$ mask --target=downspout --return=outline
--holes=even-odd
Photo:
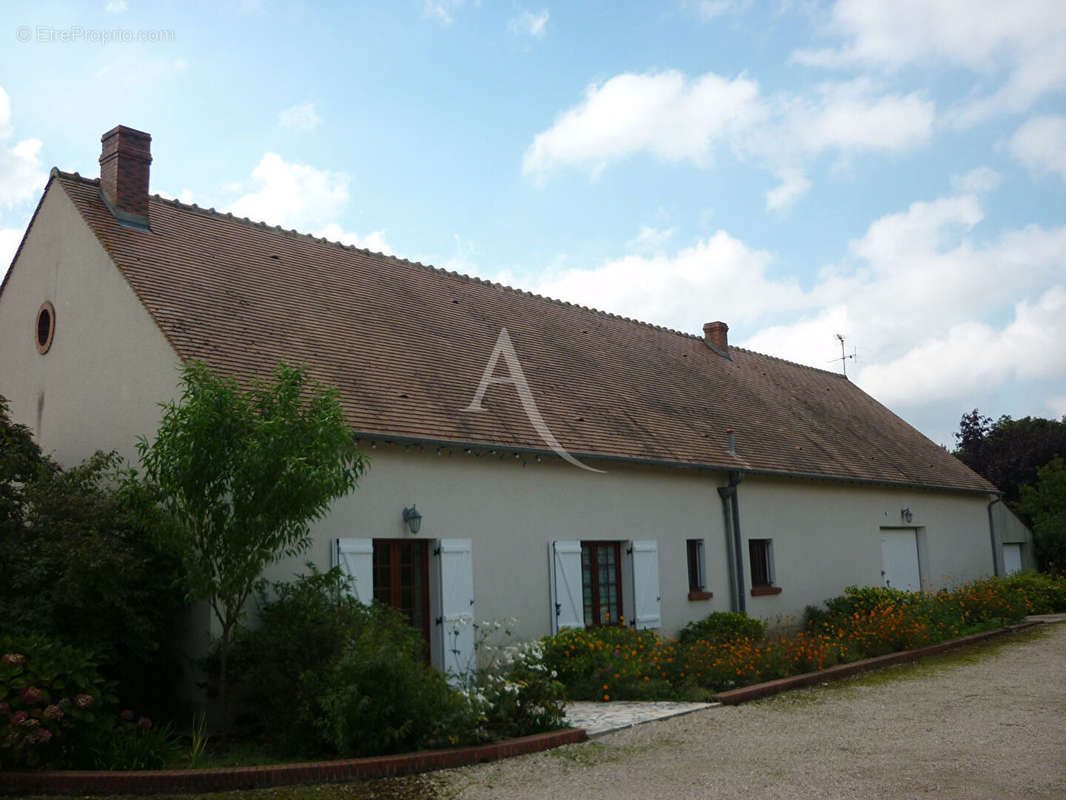
[[[995,504],[1001,502],[1001,495],[993,495],[987,506],[991,547],[992,549],[994,576],[1000,577],[998,548],[997,546],[992,508]]]
[[[740,530],[739,505],[737,487],[743,479],[743,472],[730,472],[730,481],[728,485],[717,489],[722,500],[725,523],[726,546],[730,564],[729,577],[730,575],[731,610],[735,612],[746,613],[746,600],[744,594],[744,572]]]

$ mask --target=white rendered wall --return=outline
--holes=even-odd
[[[177,356],[59,184],[53,181],[0,297],[0,394],[8,399],[13,420],[31,428],[42,448],[65,466],[75,465],[99,449],[119,451],[126,459],[135,459],[135,437],[154,434],[160,417],[158,403],[174,396],[179,378]],[[55,337],[48,353],[37,352],[33,328],[39,307],[48,299],[56,310]]]

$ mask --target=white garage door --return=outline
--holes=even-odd
[[[1017,543],[1011,544],[1003,544],[1002,549],[1005,574],[1009,575],[1015,572],[1022,570],[1022,563],[1021,544]]]
[[[916,530],[881,530],[881,541],[882,575],[886,586],[907,591],[918,591],[920,587],[920,577]]]

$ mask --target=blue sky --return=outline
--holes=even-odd
[[[823,368],[839,369],[837,332],[858,352],[848,376],[936,441],[950,445],[961,413],[1066,416],[1066,5],[1057,0],[1003,3],[968,0],[570,3],[416,0],[377,4],[103,1],[94,3],[3,3],[0,58],[0,258],[6,268],[53,165],[97,176],[100,134],[120,122],[153,134],[152,191],[460,271],[695,333],[709,320],[725,320],[733,343]]]

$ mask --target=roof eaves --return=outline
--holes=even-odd
[[[904,488],[986,495],[992,494],[999,490],[916,482],[832,475],[760,468],[753,468],[745,463],[721,464],[706,462],[693,462],[588,452],[569,451],[571,455],[580,460],[622,463],[699,471],[728,473],[739,472],[750,475],[798,480],[823,481],[837,483],[853,483],[894,488]],[[353,435],[357,439],[475,450],[484,449],[504,450],[511,453],[538,456],[559,457],[552,449],[488,442],[463,441],[404,435],[394,435],[382,432],[354,431]]]

